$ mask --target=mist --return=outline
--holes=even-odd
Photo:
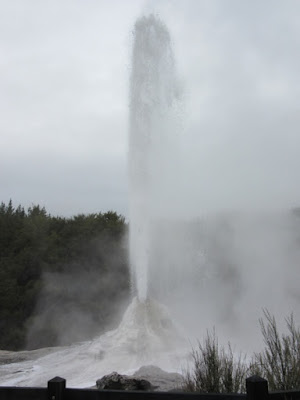
[[[283,11],[279,3],[255,2],[250,6],[233,1],[227,6],[205,2],[197,5],[198,14],[192,15],[187,11],[189,22],[188,34],[183,34],[183,25],[173,25],[179,11],[169,3],[160,9],[166,23],[170,23],[171,42],[175,56],[174,64],[180,88],[181,101],[173,125],[159,142],[162,146],[156,154],[152,154],[153,169],[159,165],[163,173],[157,177],[160,184],[152,187],[151,197],[156,207],[152,217],[149,250],[149,295],[168,305],[174,316],[187,330],[186,336],[190,338],[204,337],[207,329],[215,327],[223,344],[229,340],[242,351],[260,350],[263,345],[258,322],[265,307],[276,316],[280,328],[284,329],[285,319],[292,311],[298,321],[299,298],[295,283],[299,262],[299,219],[293,210],[300,205],[300,193],[297,185],[298,157],[298,124],[296,94],[299,88],[294,68],[300,61],[294,54],[299,42],[294,33],[295,25],[288,18],[295,2],[290,2]],[[279,23],[287,29],[282,36],[276,29]],[[260,11],[259,15],[253,11],[257,5]]]
[[[86,340],[90,340],[109,330],[116,328],[130,300],[130,291],[127,249],[128,243],[126,228],[120,238],[107,230],[95,235],[91,239],[83,238],[83,233],[74,236],[73,245],[67,244],[69,251],[74,253],[70,261],[65,263],[62,261],[43,272],[41,279],[41,285],[34,312],[27,322],[27,338],[26,349],[33,349],[52,346],[65,346]]]
[[[247,211],[217,215],[201,219],[160,223],[155,233],[153,243],[153,256],[151,260],[149,292],[156,298],[167,304],[175,319],[185,327],[185,334],[192,341],[204,337],[207,331],[215,328],[221,343],[226,344],[229,340],[238,350],[249,354],[262,349],[263,344],[258,321],[263,316],[263,309],[268,309],[277,319],[279,328],[284,330],[285,320],[292,312],[299,322],[299,296],[296,283],[299,270],[299,217],[290,211],[274,213]]]
[[[116,266],[112,258],[111,270],[104,277],[98,275],[96,264],[83,269],[80,263],[75,269],[45,274],[45,285],[28,336],[28,345],[31,349],[49,319],[60,345],[93,338],[74,351],[66,350],[67,360],[73,360],[78,352],[97,361],[103,373],[109,368],[120,368],[120,372],[154,360],[170,369],[178,369],[184,357],[159,351],[142,360],[132,342],[159,343],[160,313],[179,327],[180,335],[192,343],[214,327],[222,345],[230,341],[235,350],[250,353],[260,350],[263,345],[258,321],[266,307],[276,317],[280,330],[284,328],[284,319],[293,312],[298,323],[300,298],[297,285],[300,256],[300,214],[294,209],[300,205],[300,190],[298,186],[299,114],[297,108],[299,59],[297,50],[299,46],[298,26],[294,17],[300,5],[296,2],[244,2],[232,1],[225,5],[220,1],[187,2],[181,9],[176,2],[152,2],[146,9],[156,6],[170,33],[168,44],[172,49],[172,81],[169,88],[178,101],[175,109],[159,108],[161,88],[158,80],[150,81],[154,95],[142,99],[155,105],[140,123],[147,123],[154,109],[154,130],[146,128],[146,135],[161,134],[149,152],[145,145],[132,147],[132,139],[128,145],[130,155],[135,154],[138,165],[130,166],[135,171],[138,188],[133,184],[124,189],[125,149],[117,146],[118,162],[112,157],[108,163],[91,163],[95,178],[88,181],[93,185],[101,175],[101,188],[106,188],[105,205],[110,198],[129,216],[129,226],[137,226],[130,246],[136,249],[130,262],[131,282],[143,281],[139,304],[135,298],[125,313],[126,307],[138,290],[123,296],[121,292],[116,307],[112,305],[118,290],[118,277],[112,273]],[[124,108],[131,100],[125,101],[124,89],[120,97],[115,92],[115,97],[124,101],[119,113],[117,107],[112,119],[126,122]],[[113,317],[103,323],[97,303],[101,299]],[[44,361],[42,373],[30,382],[37,382],[46,375],[48,366],[55,364],[52,358]],[[155,305],[155,319],[146,319],[148,302]],[[120,125],[111,148],[120,136],[123,144],[126,130]],[[119,199],[133,196],[134,189],[138,195],[130,207]],[[75,384],[79,372],[74,364],[68,373]],[[90,373],[80,378],[81,385],[96,375],[90,364]],[[100,290],[105,287],[112,287],[112,295],[102,299]],[[150,328],[143,337],[138,330],[148,323]],[[157,181],[147,186],[147,172]],[[135,139],[141,131],[139,124],[133,128]],[[93,151],[93,157],[104,160],[105,156]],[[161,115],[174,118],[165,125]],[[130,78],[123,73],[118,77],[130,82]],[[137,254],[142,254],[143,266],[137,260]],[[111,357],[101,359],[104,349]],[[87,189],[88,196],[98,200],[96,190],[92,197]],[[132,278],[137,269],[141,278]],[[166,66],[163,77],[170,77]],[[129,91],[137,87],[128,83]],[[137,82],[144,81],[137,73]],[[112,123],[106,124],[113,133]],[[101,164],[101,173],[95,172]],[[102,185],[105,179],[110,185]],[[84,194],[78,204],[82,205]],[[145,226],[146,235],[141,235]],[[56,325],[56,315],[60,322]]]

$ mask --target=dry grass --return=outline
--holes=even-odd
[[[231,347],[229,343],[227,349],[219,346],[215,331],[211,333],[207,332],[207,336],[202,343],[198,342],[197,348],[193,349],[191,354],[192,358],[193,368],[186,371],[184,381],[184,389],[188,391],[207,393],[240,393],[245,391],[246,366],[243,362],[241,355],[236,360]]]
[[[245,392],[245,378],[252,375],[258,375],[268,380],[269,391],[299,389],[300,387],[300,330],[296,327],[292,313],[286,320],[287,328],[287,333],[280,335],[277,326],[275,318],[268,310],[263,310],[264,317],[259,320],[261,330],[265,344],[265,348],[259,353],[255,353],[252,358],[252,362],[246,363],[245,358],[240,355],[236,358],[233,353],[230,343],[226,349],[219,346],[215,331],[211,333],[207,332],[206,337],[202,343],[199,341],[197,347],[192,349],[192,367],[187,370],[184,375],[184,380],[183,389],[187,391],[206,393],[241,393]]]
[[[260,319],[260,325],[265,344],[265,349],[261,352],[254,355],[251,367],[256,373],[268,380],[269,390],[287,390],[300,388],[300,330],[295,325],[294,319],[292,313],[286,320],[288,333],[280,335],[277,326],[275,318],[268,310],[264,310],[265,321]]]

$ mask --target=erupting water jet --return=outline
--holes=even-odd
[[[117,329],[107,332],[90,342],[85,342],[61,349],[54,353],[30,362],[5,367],[5,376],[0,381],[8,385],[43,385],[56,374],[66,377],[70,386],[87,386],[92,384],[100,377],[110,371],[132,372],[144,364],[155,364],[170,371],[183,358],[178,355],[180,351],[186,353],[182,338],[171,318],[166,307],[151,299],[148,292],[149,282],[148,272],[151,260],[155,224],[164,216],[168,206],[166,191],[167,185],[166,180],[167,152],[170,151],[169,139],[174,132],[173,119],[178,93],[173,56],[169,34],[164,24],[155,15],[139,18],[135,25],[130,86],[129,168],[130,255],[131,275],[134,297]]]
[[[152,231],[154,222],[159,216],[159,210],[163,208],[165,184],[164,179],[166,166],[165,162],[168,149],[168,139],[171,132],[171,126],[172,114],[177,97],[177,84],[174,65],[174,61],[169,32],[163,23],[153,15],[139,19],[135,24],[130,85],[130,116],[129,139],[129,206],[130,228],[130,258],[132,285],[134,291],[140,301],[145,301],[148,296],[148,274],[150,259]]]

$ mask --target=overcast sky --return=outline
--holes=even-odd
[[[300,79],[300,0],[107,0],[0,0],[0,202],[12,199],[15,205],[39,204],[52,214],[68,216],[76,214],[113,210],[126,215],[128,208],[127,177],[128,93],[133,24],[138,16],[152,12],[158,14],[168,27],[171,34],[179,77],[183,87],[185,106],[182,136],[178,138],[180,151],[178,165],[178,197],[183,207],[193,214],[200,215],[207,210],[242,208],[280,208],[300,205],[300,137],[299,132],[300,112]]]

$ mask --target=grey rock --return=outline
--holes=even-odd
[[[183,381],[183,376],[178,373],[173,373],[167,372],[158,367],[153,365],[143,366],[135,372],[133,376],[143,379],[149,380],[153,386],[158,391],[180,391],[182,387]]]
[[[153,390],[151,383],[147,380],[135,377],[124,375],[118,374],[117,372],[113,372],[110,374],[104,376],[96,381],[96,385],[98,390],[123,390],[127,391],[142,390],[142,391]]]
[[[158,367],[151,365],[147,366],[143,366],[131,376],[118,374],[117,372],[113,372],[97,380],[96,385],[97,389],[102,390],[133,390],[156,391],[180,391],[183,383],[183,377],[178,373],[170,373],[165,371]]]

